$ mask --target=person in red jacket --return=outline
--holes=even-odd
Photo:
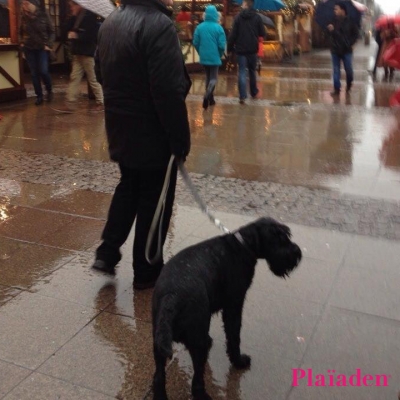
[[[185,5],[183,5],[181,10],[178,14],[176,18],[176,22],[190,22],[191,20],[191,15],[187,6]]]

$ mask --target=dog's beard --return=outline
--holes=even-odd
[[[296,268],[301,260],[302,254],[300,248],[294,243],[291,247],[279,247],[270,252],[266,259],[267,262],[272,273],[279,277],[285,278],[289,276],[292,271]]]

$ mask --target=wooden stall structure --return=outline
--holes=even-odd
[[[22,99],[26,98],[26,91],[23,80],[24,66],[23,54],[20,50],[18,34],[20,14],[20,0],[0,0],[0,102],[4,102]],[[43,6],[49,14],[52,20],[56,33],[56,40],[54,49],[58,60],[54,63],[62,64],[66,62],[64,47],[61,42],[61,28],[67,15],[68,5],[66,0],[41,0]]]
[[[23,81],[22,61],[19,50],[18,35],[18,0],[2,1],[0,19],[1,34],[0,39],[0,102],[4,102],[26,98],[26,92]]]

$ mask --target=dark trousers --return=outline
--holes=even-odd
[[[347,87],[351,87],[354,77],[352,63],[353,53],[347,53],[343,55],[332,54],[333,76],[334,87],[335,91],[340,91],[341,87],[340,77],[341,75],[340,69],[341,61],[343,61],[343,65],[346,73],[346,79]]]
[[[52,85],[51,78],[49,72],[49,52],[44,50],[36,50],[24,49],[25,57],[30,70],[35,93],[37,97],[41,98],[43,95],[41,80],[42,80],[45,86],[48,93],[52,91]]]
[[[151,170],[140,170],[130,169],[120,164],[121,178],[119,183],[115,190],[109,211],[108,218],[102,236],[103,242],[97,250],[97,258],[114,265],[121,259],[120,248],[126,241],[136,218],[135,236],[133,250],[133,266],[135,273],[135,279],[145,279],[155,271],[161,269],[163,265],[162,258],[155,266],[150,266],[145,257],[145,249],[149,231],[162,189],[167,168]],[[170,183],[166,199],[164,217],[162,225],[162,244],[164,244],[172,214],[177,175],[177,168],[175,163],[172,170]],[[155,245],[153,245],[151,256],[154,256]],[[154,241],[157,241],[157,233]]]
[[[382,44],[378,44],[378,48],[375,60],[373,71],[372,71],[375,76],[377,70],[378,64],[381,54],[382,48]]]
[[[204,97],[208,99],[209,101],[213,101],[214,99],[214,95],[213,95],[217,81],[218,77],[218,74],[219,66],[213,66],[205,65],[204,68],[205,68],[206,76],[206,92]]]
[[[246,70],[248,71],[250,87],[250,93],[252,97],[255,97],[258,93],[256,73],[257,63],[257,54],[249,54],[245,55],[237,54],[237,60],[239,68],[238,80],[239,94],[240,99],[247,99],[247,77]]]

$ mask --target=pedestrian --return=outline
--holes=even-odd
[[[257,55],[259,48],[259,37],[265,37],[265,31],[261,17],[253,8],[254,0],[243,0],[242,6],[242,10],[235,18],[232,30],[228,40],[228,53],[234,52],[236,53],[239,70],[238,78],[239,96],[240,104],[244,104],[247,95],[246,82],[247,78],[246,73],[246,69],[248,70],[250,85],[250,95],[255,99],[259,91],[257,87],[256,77],[257,59]]]
[[[95,97],[96,105],[89,110],[92,112],[100,112],[104,111],[104,104],[102,87],[97,80],[95,72],[94,54],[96,50],[99,25],[96,14],[84,8],[77,3],[69,1],[71,16],[67,21],[65,29],[65,39],[69,41],[72,58],[72,69],[68,86],[65,104],[59,107],[53,107],[54,110],[63,113],[72,113],[76,111],[78,98],[80,91],[80,86],[82,78],[86,73],[86,78]]]
[[[215,6],[213,4],[206,7],[204,15],[204,22],[198,25],[194,33],[193,44],[197,51],[200,57],[200,64],[204,65],[206,76],[206,91],[203,100],[203,107],[206,111],[209,105],[211,106],[215,105],[214,92],[218,77],[218,73],[219,67],[222,63],[221,58],[224,53],[226,45],[226,37],[223,29],[219,22],[220,16]]]
[[[394,77],[394,68],[387,65],[384,60],[384,53],[392,43],[393,40],[398,36],[397,31],[394,24],[390,23],[387,27],[382,29],[381,34],[381,41],[382,39],[381,50],[378,62],[378,66],[384,68],[384,81],[392,81]]]
[[[340,95],[341,86],[340,77],[340,65],[342,60],[346,74],[346,93],[350,92],[354,78],[352,63],[353,53],[353,47],[357,40],[359,35],[359,30],[357,26],[347,15],[347,10],[344,2],[338,2],[334,7],[335,19],[334,23],[327,26],[331,42],[331,53],[333,69],[333,79],[334,89],[331,93],[332,96]]]
[[[36,96],[35,104],[40,106],[43,102],[42,80],[46,90],[46,100],[49,101],[53,100],[52,82],[49,70],[49,58],[53,45],[55,37],[55,33],[53,25],[49,16],[46,11],[42,8],[39,0],[23,0],[21,6],[21,18],[19,32],[20,46],[23,52],[31,73],[32,82]]]
[[[181,11],[177,14],[176,18],[176,22],[190,22],[191,20],[191,15],[187,6],[184,4],[181,9]]]
[[[175,27],[168,6],[172,6],[172,0],[122,0],[120,9],[109,16],[101,26],[98,38],[98,74],[103,86],[105,102],[105,121],[111,159],[119,164],[121,178],[113,196],[101,243],[97,250],[93,269],[112,274],[121,258],[120,248],[126,240],[136,218],[135,236],[133,250],[134,288],[139,289],[153,287],[163,266],[162,258],[154,265],[150,265],[145,256],[146,243],[152,221],[162,189],[169,161],[172,154],[179,160],[184,161],[190,149],[190,131],[185,100],[191,85],[185,66]],[[172,167],[171,179],[167,193],[160,242],[164,244],[172,212],[177,174],[176,162]]]

